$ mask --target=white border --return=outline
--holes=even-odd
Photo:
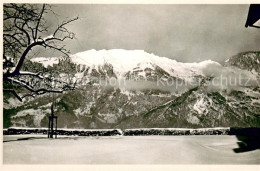
[[[254,3],[255,4],[260,3],[260,1],[258,0],[4,0],[1,2],[6,3],[45,3],[56,4],[54,3],[61,4],[250,4]]]
[[[139,171],[152,171],[156,170],[165,171],[187,171],[191,170],[198,171],[224,171],[228,170],[241,171],[260,171],[260,160],[258,165],[3,165],[3,135],[4,134],[0,133],[1,148],[0,149],[1,155],[0,159],[1,163],[0,170],[4,171],[8,170],[12,170],[39,171],[60,171],[58,170],[65,171],[84,171],[88,170],[91,171],[106,171],[104,170],[113,171],[123,171],[121,170],[132,171],[134,170]],[[2,21],[3,13],[3,3],[38,3],[61,4],[250,4],[254,3],[259,4],[260,2],[259,0],[84,0],[33,0],[1,0],[0,14],[1,22],[0,21],[1,33],[1,40],[3,40],[3,25]],[[2,86],[2,66],[0,64],[1,78],[0,93],[1,97],[0,108],[1,113],[0,122],[1,132],[3,127],[3,100],[2,93],[3,95]],[[1,45],[0,50],[2,56],[3,51],[3,41],[0,41]],[[2,65],[2,57],[0,59]]]

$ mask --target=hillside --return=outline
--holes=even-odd
[[[130,51],[114,49],[115,50],[91,50],[71,55],[70,60],[64,60],[55,57],[49,58],[40,57],[31,59],[23,69],[27,71],[43,70],[53,73],[57,77],[65,79],[73,79],[77,80],[77,90],[55,95],[55,113],[58,117],[58,126],[64,128],[120,128],[124,129],[128,128],[149,127],[179,127],[192,128],[203,127],[260,126],[260,93],[259,64],[259,52],[252,52],[244,53],[231,57],[224,66],[214,61],[205,61],[198,63],[182,63],[165,57],[161,57],[139,50],[134,50]],[[25,102],[21,103],[12,97],[5,95],[4,100],[4,127],[14,126],[31,127],[47,127],[49,113],[53,95],[44,95],[34,98],[28,98]],[[246,61],[243,57],[249,58]]]

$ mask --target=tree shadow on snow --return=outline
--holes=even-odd
[[[2,142],[6,143],[5,142],[20,141],[28,140],[41,139],[47,139],[44,137],[24,137],[26,138],[21,138],[9,140],[5,140]]]
[[[9,140],[5,140],[3,141],[4,143],[7,142],[19,141],[32,140],[42,139],[55,140],[55,139],[58,140],[77,140],[82,137],[77,137],[71,136],[69,137],[58,137],[57,139],[55,138],[39,137],[28,137],[15,139]]]

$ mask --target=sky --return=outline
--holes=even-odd
[[[70,49],[72,54],[92,49],[100,50],[103,49],[123,49],[132,50],[136,49],[145,51],[159,56],[166,57],[182,62],[198,62],[206,60],[212,60],[222,63],[227,59],[241,52],[248,51],[260,51],[260,29],[252,28],[245,28],[249,5],[180,5],[143,5],[139,4],[131,5],[99,5],[95,4],[65,5],[56,4],[52,8],[57,15],[47,14],[46,18],[50,27],[50,29],[66,19],[78,16],[80,19],[67,27],[77,35],[75,40],[66,41],[67,48]],[[45,53],[45,55],[52,56],[58,56],[54,53]]]

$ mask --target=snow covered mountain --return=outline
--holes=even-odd
[[[141,50],[132,50],[114,49],[112,50],[99,50],[101,51],[92,50],[81,52],[71,56],[71,62],[79,66],[77,72],[87,71],[85,75],[91,74],[96,76],[101,75],[112,76],[116,78],[128,77],[132,74],[142,77],[142,79],[150,79],[146,78],[155,74],[150,72],[154,71],[159,70],[164,72],[164,74],[169,76],[174,77],[185,80],[192,80],[195,76],[202,75],[203,69],[208,67],[208,65],[219,65],[218,63],[211,61],[206,61],[199,63],[181,63],[171,59],[164,57],[159,57],[153,54],[150,54]],[[42,64],[46,67],[51,66],[58,63],[59,59],[56,57],[50,58],[46,58],[40,57],[32,59],[33,62],[37,62]]]
[[[52,72],[58,72],[63,78],[70,77],[78,81],[78,90],[56,95],[56,113],[59,118],[59,127],[76,128],[126,128],[149,127],[210,127],[233,126],[260,126],[260,91],[259,66],[255,65],[259,60],[259,52],[242,54],[252,61],[239,59],[241,55],[234,56],[230,59],[225,66],[210,60],[197,63],[182,63],[165,57],[161,57],[139,50],[130,50],[114,49],[112,50],[91,50],[71,55],[70,61],[66,63],[59,58],[54,57],[50,58],[39,57],[30,60],[34,63],[25,69],[32,70],[41,67]],[[46,127],[50,108],[49,95],[44,95],[20,104],[14,106],[16,100],[12,98],[5,99],[4,109],[5,117],[5,127],[14,126]]]
[[[226,66],[235,66],[242,69],[248,70],[254,72],[258,72],[256,73],[260,74],[260,52],[242,52],[244,53],[239,53],[239,54],[232,57],[226,61]]]

